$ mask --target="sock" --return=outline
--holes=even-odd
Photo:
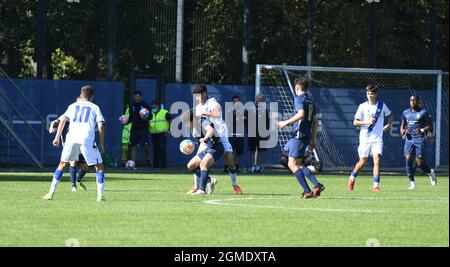
[[[200,182],[201,172],[200,168],[197,168],[192,171],[194,174],[194,187],[198,189],[198,187],[199,189],[201,184]],[[208,173],[207,179],[207,183],[211,182],[211,178]]]
[[[357,173],[354,169],[351,174],[350,179],[354,181],[356,178],[358,174],[358,171]]]
[[[53,194],[56,190],[57,185],[61,179],[62,175],[63,175],[63,171],[58,169],[56,169],[54,173],[54,175],[49,192]]]
[[[80,168],[77,174],[76,181],[79,182],[80,182],[83,177],[85,176],[86,172],[81,168]]]
[[[76,167],[72,166],[69,166],[69,173],[71,178],[72,186],[72,187],[76,187]]]
[[[413,168],[414,162],[414,158],[410,159],[406,158],[406,172],[410,182],[414,182],[414,166]]]
[[[415,182],[414,181],[410,181],[411,188],[412,187],[416,187]]]
[[[200,173],[201,171],[200,180],[200,189],[205,192],[206,192],[206,188],[208,177],[208,170],[201,170]]]
[[[235,165],[235,167],[229,171],[229,173],[233,187],[235,185],[237,185],[237,179],[236,174],[237,170]]]
[[[424,170],[424,173],[429,174],[431,173],[431,170],[427,163],[423,160],[422,159],[422,164],[418,166],[422,169],[423,172]]]
[[[97,191],[98,195],[103,195],[104,193],[104,172],[102,171],[96,173]]]
[[[294,173],[294,174],[296,178],[304,190],[305,193],[307,193],[311,192],[311,190],[308,185],[305,179],[304,174],[300,168]]]
[[[301,169],[303,173],[313,185],[314,187],[318,187],[319,183],[317,179],[308,167],[301,167]]]
[[[374,176],[373,181],[374,187],[377,187],[379,185],[380,181],[380,180],[379,176],[375,177]]]
[[[239,164],[235,164],[236,170],[238,173],[239,169]]]

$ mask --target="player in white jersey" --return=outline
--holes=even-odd
[[[60,143],[60,138],[64,127],[67,121],[70,121],[69,130],[66,136],[65,144],[61,156],[60,164],[55,172],[49,192],[43,198],[47,200],[52,199],[57,186],[62,176],[64,168],[69,161],[78,160],[80,152],[84,157],[89,167],[95,164],[97,181],[97,201],[104,201],[104,167],[102,163],[102,158],[100,152],[104,152],[104,119],[98,106],[91,102],[94,91],[91,86],[87,85],[81,88],[80,96],[78,101],[70,105],[62,117],[61,121],[58,126],[57,134],[52,142],[54,146],[58,147]],[[100,144],[98,148],[95,141],[95,131],[96,125],[98,128]]]
[[[196,116],[204,116],[208,118],[215,126],[215,128],[219,136],[224,149],[224,157],[226,164],[228,167],[229,173],[232,183],[232,187],[236,194],[240,195],[244,194],[238,185],[236,176],[237,172],[234,162],[233,154],[233,150],[231,145],[228,139],[228,128],[225,122],[222,117],[222,109],[220,105],[215,98],[208,97],[207,88],[205,85],[199,85],[193,90],[194,100],[194,104],[199,103],[194,107]],[[194,179],[197,180],[197,179],[194,173]],[[199,148],[198,153],[202,152]]]
[[[383,132],[389,131],[393,121],[393,116],[389,108],[381,101],[377,99],[377,95],[378,87],[375,85],[368,85],[366,88],[366,93],[368,101],[360,104],[354,118],[353,125],[357,127],[361,127],[360,131],[358,152],[359,156],[359,160],[350,176],[348,180],[347,187],[350,191],[353,191],[356,177],[367,161],[369,156],[372,156],[374,165],[373,170],[373,190],[377,192],[381,191],[379,186],[380,180],[380,164],[383,148]],[[388,122],[385,126],[384,121],[387,116]]]

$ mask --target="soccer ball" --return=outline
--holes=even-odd
[[[186,155],[190,155],[195,149],[195,145],[190,139],[186,139],[181,142],[179,147],[181,152]]]
[[[142,108],[139,112],[140,115],[142,119],[146,119],[148,118],[150,113],[148,109],[144,108]]]
[[[119,120],[121,124],[125,124],[128,123],[129,117],[130,116],[124,115],[123,115],[119,117]]]
[[[131,169],[135,168],[135,162],[132,160],[128,160],[125,165],[126,169]]]

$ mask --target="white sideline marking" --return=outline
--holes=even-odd
[[[300,207],[291,207],[268,205],[240,204],[236,203],[227,203],[228,201],[247,200],[265,200],[284,199],[288,199],[292,197],[249,197],[245,198],[234,198],[218,199],[208,200],[202,201],[206,204],[214,205],[235,206],[257,208],[282,209],[287,210],[294,210],[313,211],[336,212],[344,212],[349,213],[353,212],[362,213],[387,213],[392,212],[396,213],[419,214],[443,214],[440,212],[408,212],[397,210],[381,210],[359,209],[350,209],[328,208]],[[358,199],[356,198],[336,197],[334,198],[327,198],[330,199]],[[381,198],[373,198],[369,197],[367,198],[361,198],[359,199],[374,200],[381,200]],[[398,198],[391,200],[399,200]],[[403,200],[411,200],[406,198]],[[320,198],[323,199],[328,199],[326,198]],[[390,200],[388,199],[382,199],[385,200]],[[442,200],[440,199],[434,199],[437,200]]]

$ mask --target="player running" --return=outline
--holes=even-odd
[[[410,182],[409,190],[415,190],[416,186],[414,178],[415,167],[414,166],[414,159],[416,162],[418,167],[429,176],[432,186],[435,186],[437,182],[435,171],[428,166],[425,159],[425,153],[426,149],[425,142],[427,132],[432,132],[432,127],[431,116],[426,109],[419,106],[420,98],[421,97],[412,95],[409,100],[410,108],[403,111],[401,119],[400,132],[402,137],[405,141],[404,146],[404,153],[406,160],[406,172]]]

